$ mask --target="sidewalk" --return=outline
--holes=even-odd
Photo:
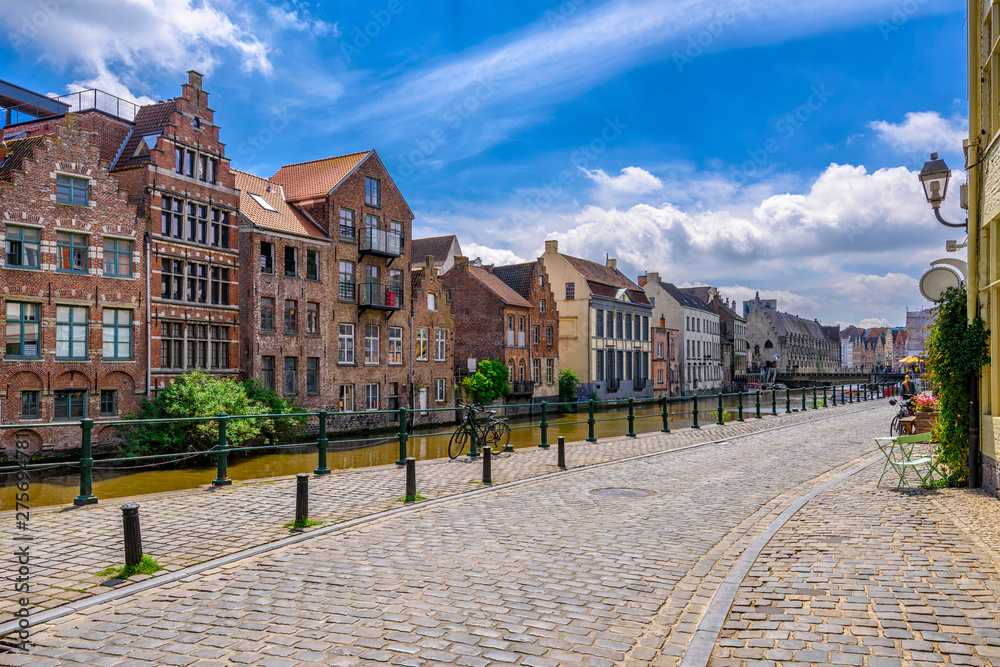
[[[96,572],[124,563],[120,505],[130,500],[140,502],[144,551],[157,559],[167,573],[290,536],[284,525],[294,519],[295,479],[289,477],[271,480],[253,480],[219,488],[206,487],[188,491],[111,501],[92,506],[31,509],[33,612],[109,591]],[[572,469],[808,421],[839,419],[887,406],[885,400],[774,416],[671,432],[642,434],[638,437],[567,444],[567,465]],[[310,518],[329,525],[399,507],[404,491],[404,472],[395,466],[338,471],[310,479]],[[481,462],[464,458],[417,463],[417,491],[427,499],[443,498],[480,487]],[[496,457],[492,465],[495,486],[557,471],[555,445],[549,451],[528,448]],[[11,584],[0,591],[0,622],[9,619],[19,596]],[[0,547],[7,555],[15,551],[14,530],[5,530],[0,538]],[[14,512],[3,512],[0,519],[13,524]],[[141,581],[148,575],[137,575],[129,581]]]

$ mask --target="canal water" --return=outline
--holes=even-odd
[[[93,474],[93,493],[102,501],[137,495],[182,490],[209,484],[217,473],[212,457],[198,456],[181,463],[165,464],[140,460],[134,464],[104,464],[95,459]],[[228,458],[228,476],[237,481],[284,476],[313,471],[317,465],[317,451],[314,443],[256,454],[233,452]],[[364,441],[337,441],[337,434],[331,434],[327,465],[332,469],[348,469],[393,464],[399,457],[398,439],[388,433],[384,440]],[[30,472],[30,506],[34,508],[70,503],[79,494],[79,463],[69,463]],[[406,454],[422,461],[446,457],[453,423],[438,425],[432,432],[418,430],[410,435]],[[548,441],[554,446],[560,434],[569,442],[585,440],[588,436],[587,411],[584,404],[576,414],[548,415]],[[627,406],[620,409],[596,413],[595,436],[599,439],[623,436],[627,431]],[[532,419],[511,417],[511,443],[515,448],[534,447],[540,443],[539,416]],[[635,408],[635,429],[638,434],[662,429],[661,409],[657,404]],[[692,425],[691,400],[669,403],[669,424],[671,429],[686,428]],[[0,473],[0,510],[14,509],[16,479],[12,473]],[[706,424],[716,422],[717,399],[699,400],[700,422]],[[724,406],[734,420],[737,416],[737,396],[725,396]],[[754,418],[754,403],[751,395],[744,395],[744,419]],[[761,414],[771,413],[770,391],[761,395]],[[791,406],[793,410],[801,408],[801,392],[792,391]],[[779,414],[785,411],[784,392],[779,390],[776,402]],[[812,408],[811,392],[807,399],[808,408]]]

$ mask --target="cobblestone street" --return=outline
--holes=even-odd
[[[548,477],[422,506],[285,546],[65,616],[33,629],[32,655],[0,654],[3,665],[469,665],[678,665],[739,665],[836,664],[881,667],[905,664],[988,664],[1000,651],[995,553],[996,501],[968,491],[902,493],[876,485],[881,462],[852,472],[877,459],[872,437],[883,434],[891,410],[884,404],[811,412],[705,429],[568,447],[572,466],[667,450],[674,451]],[[293,494],[286,478],[281,493],[275,484],[248,484],[219,493],[192,492],[143,501],[145,527],[161,525],[148,517],[206,508],[233,533],[229,551],[281,537]],[[394,467],[329,475],[315,486],[314,505],[320,517],[344,519],[392,506],[401,493],[401,475]],[[431,499],[465,491],[478,476],[479,465],[444,461],[419,467],[419,491]],[[828,483],[777,531],[736,589],[732,609],[726,599],[726,577],[764,529],[803,496]],[[554,452],[521,451],[497,461],[494,476],[507,483],[554,471]],[[197,559],[198,528],[192,516],[190,531],[175,551],[193,555],[169,556],[170,532],[154,529],[145,550],[176,568],[223,553],[224,546]],[[115,506],[52,514],[53,535],[66,516],[106,536],[109,555],[121,546]],[[697,656],[692,638],[720,611],[724,621],[711,650]],[[594,493],[606,488],[651,491],[645,497],[617,497]],[[723,437],[732,438],[702,447],[678,448]]]

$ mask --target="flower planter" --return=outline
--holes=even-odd
[[[939,413],[935,411],[936,412],[914,412],[913,433],[924,433],[931,432],[938,418]]]

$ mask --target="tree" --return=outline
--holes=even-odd
[[[559,399],[561,403],[566,403],[575,401],[576,397],[576,391],[579,381],[579,377],[570,369],[565,369],[560,371],[559,376]]]
[[[221,413],[233,415],[293,414],[302,410],[254,382],[242,383],[236,380],[206,374],[201,371],[192,371],[176,378],[152,400],[143,400],[137,413],[126,415],[128,420],[169,420],[161,423],[130,424],[120,427],[123,442],[118,451],[125,456],[136,456],[164,453],[207,451],[216,445],[218,437],[218,422],[214,420],[191,422],[178,421],[182,418],[199,417],[214,417]],[[303,419],[289,419],[285,420],[241,419],[228,421],[226,430],[228,445],[235,446],[266,440],[275,443],[280,438],[289,438],[298,433]]]
[[[983,320],[977,315],[970,323],[967,318],[967,296],[965,285],[946,290],[936,310],[936,320],[925,340],[927,377],[935,388],[939,402],[939,417],[933,433],[936,444],[935,458],[939,468],[946,473],[945,482],[952,487],[967,483],[969,418],[979,418],[968,413],[972,381],[980,377],[983,365],[989,362],[988,331]]]
[[[468,391],[475,403],[486,405],[492,403],[498,399],[507,397],[510,393],[510,388],[508,384],[509,375],[507,367],[501,360],[486,360],[479,362],[476,373],[466,378],[462,381],[463,388]]]

